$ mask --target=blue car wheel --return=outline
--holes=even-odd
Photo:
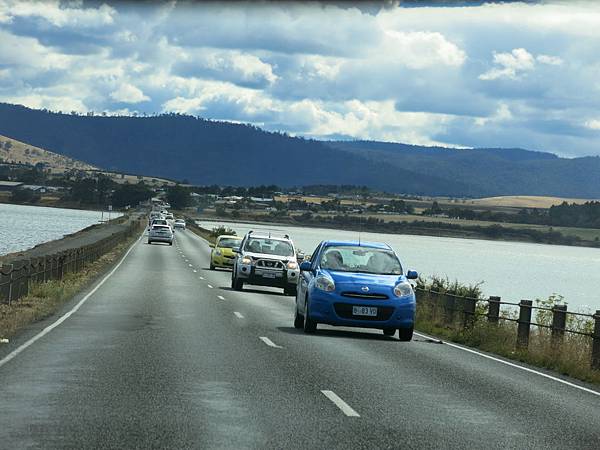
[[[315,332],[317,328],[317,322],[311,319],[310,317],[309,302],[307,297],[305,308],[304,321],[304,332],[309,334]]]

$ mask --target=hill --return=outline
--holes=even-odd
[[[588,198],[600,198],[600,157],[565,159],[552,154],[518,149],[478,149],[464,150],[364,141],[316,141],[265,131],[255,126],[213,121],[180,114],[167,114],[150,117],[75,115],[30,109],[22,106],[0,103],[0,134],[109,170],[188,181],[195,184],[248,185],[274,184],[286,187],[313,184],[342,184],[365,185],[380,190],[426,195],[466,196],[477,197],[508,195],[530,195]]]
[[[5,162],[9,163],[26,164],[35,165],[40,163],[43,164],[52,171],[62,172],[69,169],[90,170],[96,169],[94,166],[75,159],[64,156],[8,137],[0,135],[0,159]]]

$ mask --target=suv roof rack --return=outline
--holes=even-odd
[[[282,237],[285,239],[290,239],[290,236],[286,233],[282,233],[282,232],[278,230],[266,229],[261,229],[256,231],[256,234],[268,234],[269,239],[270,238],[275,237]],[[251,230],[246,234],[250,235],[255,233],[255,230]],[[274,235],[276,236],[271,236]]]

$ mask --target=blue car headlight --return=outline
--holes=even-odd
[[[317,289],[327,292],[331,292],[335,290],[335,285],[334,280],[329,277],[324,275],[320,275],[315,279],[315,283],[314,284]]]
[[[394,287],[394,293],[397,297],[401,297],[410,295],[414,292],[410,283],[406,281],[403,281],[399,283]]]

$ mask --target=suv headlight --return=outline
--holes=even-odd
[[[322,275],[318,276],[315,280],[315,287],[320,290],[327,292],[331,292],[335,290],[335,283],[330,277]]]
[[[399,283],[394,287],[394,293],[397,297],[401,297],[410,295],[413,293],[412,286],[407,281],[403,281]]]
[[[294,270],[298,268],[298,264],[295,262],[291,261],[287,263],[287,269]]]
[[[246,256],[245,255],[242,259],[242,264],[252,264],[252,259],[250,257]]]

